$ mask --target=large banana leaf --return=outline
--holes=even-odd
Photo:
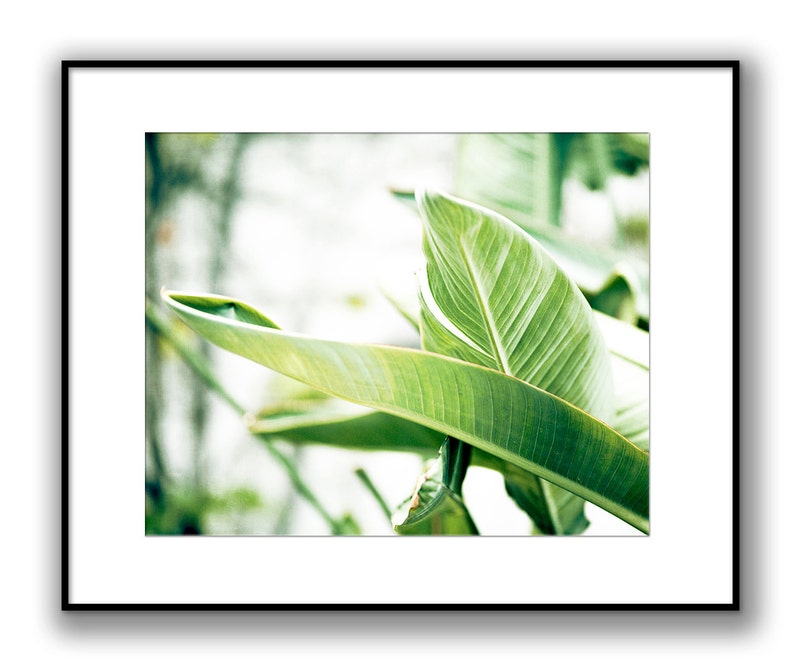
[[[644,320],[647,329],[649,317],[649,271],[648,264],[633,258],[628,263],[625,256],[608,248],[596,248],[569,236],[554,226],[535,226],[525,223],[520,226],[531,234],[546,250],[560,267],[572,278],[591,304],[613,308],[616,289],[622,287],[614,284],[616,272],[625,282],[624,300],[618,303],[621,308],[628,299],[639,323]],[[407,206],[416,209],[414,192],[392,190],[393,195]],[[405,310],[404,299],[398,300],[392,295],[386,296],[413,325],[413,315]],[[515,213],[510,207],[500,207],[486,198],[483,202],[509,217]],[[513,221],[519,223],[522,218],[518,217]]]
[[[267,435],[283,439],[297,445],[328,445],[353,450],[413,453],[427,459],[434,458],[444,438],[444,434],[406,419],[318,394],[316,398],[292,403],[287,406],[275,406],[247,419],[247,426],[252,433]],[[648,368],[640,361],[627,356],[630,352],[611,355],[613,371],[617,381],[617,410],[613,428],[646,452],[649,448],[649,415]],[[540,484],[524,471],[480,450],[476,450],[472,459],[472,465],[493,469],[504,475],[511,493],[518,493],[517,486],[529,487],[542,504]],[[634,330],[647,337],[646,332]],[[615,332],[610,326],[606,331]]]
[[[422,318],[444,316],[450,336],[457,336],[465,346],[456,348],[469,361],[487,365],[542,388],[605,421],[610,421],[614,414],[614,393],[608,351],[592,311],[581,292],[541,246],[517,225],[495,212],[441,193],[425,192],[416,195],[424,227],[423,247],[427,261],[427,289],[422,291]],[[436,322],[433,327],[436,332],[443,324]]]
[[[439,444],[444,441],[444,434],[401,417],[339,401],[345,408],[324,405],[329,401],[304,402],[297,411],[294,407],[288,412],[270,412],[250,419],[248,425],[251,432],[280,438],[297,445],[327,445],[354,450],[412,453],[429,460],[437,454]],[[558,493],[549,498],[550,488],[563,491],[560,487],[546,485],[539,477],[476,448],[472,454],[471,465],[491,469],[503,475],[507,492],[521,508],[533,517],[538,533],[549,534],[560,532],[574,534],[583,532],[589,524],[584,514],[580,497]],[[417,524],[412,521],[405,533],[436,533],[442,529],[455,533],[467,533],[468,519],[464,524],[463,502],[459,495],[451,495],[449,499],[436,499],[437,495],[447,495],[446,490],[431,476],[417,491],[420,502],[411,508],[415,495],[398,510],[395,523],[399,525],[408,520],[409,510],[413,510]],[[637,396],[621,392],[625,405],[619,403],[615,429],[644,450],[648,450],[648,406],[646,390]],[[430,516],[437,511],[444,514],[444,518],[432,520]],[[613,362],[628,365],[623,358],[613,356]],[[638,368],[632,364],[628,368],[633,371]]]
[[[442,194],[425,192],[416,195],[424,230],[424,249],[427,260],[427,279],[420,286],[422,348],[493,368],[536,385],[609,422],[614,418],[614,395],[609,354],[591,309],[578,288],[533,238],[511,221],[494,212]],[[583,531],[589,524],[584,516],[584,500],[543,480],[531,481],[528,489],[538,493],[521,493],[525,480],[506,480],[507,491],[543,532],[569,534]]]
[[[268,318],[236,300],[214,295],[195,295],[163,291],[163,300],[187,324],[206,339],[223,348],[338,397],[408,419],[454,437],[583,497],[646,533],[649,527],[649,456],[602,421],[559,398],[528,383],[496,371],[429,352],[385,346],[335,342],[279,331]]]
[[[596,310],[594,315],[609,350],[616,394],[616,414],[612,425],[615,429],[644,450],[649,450],[649,333]],[[413,314],[423,311],[425,320],[422,334],[428,350],[446,350],[448,356],[466,359],[465,355],[476,355],[476,349],[466,350],[466,345],[461,338],[451,336],[450,327],[441,325],[426,304],[422,305],[424,289],[411,299],[404,295],[400,297],[388,296],[410,323],[419,331],[419,316]],[[490,365],[486,354],[478,358],[472,356],[469,360],[486,366]],[[332,443],[346,448],[344,434],[340,428],[339,433],[343,438]],[[318,440],[323,443],[331,443],[333,439],[328,433]],[[346,425],[354,431],[357,426],[351,421]],[[305,419],[311,422],[314,418],[305,414]],[[390,425],[390,429],[399,430],[398,425]],[[321,412],[317,421],[322,422]],[[392,449],[386,444],[384,449]]]
[[[649,336],[648,332],[595,310],[594,315],[609,350],[616,394],[615,403],[615,416],[612,426],[635,444],[645,450],[649,449]],[[452,336],[448,327],[443,327],[426,305],[421,305],[423,298],[421,289],[415,306],[409,298],[389,296],[389,300],[399,305],[399,310],[410,323],[419,329],[419,317],[413,314],[422,310],[425,320],[422,334],[427,350],[446,350],[448,356],[461,358],[488,366],[488,356],[466,358],[465,355],[476,355],[476,349],[466,350],[466,345],[461,338]],[[334,441],[335,445],[345,446],[344,440]],[[326,434],[319,442],[330,443]],[[355,423],[348,422],[349,428],[356,429]],[[307,415],[305,419],[312,421],[311,417]]]
[[[334,398],[327,394],[313,390],[306,392],[301,382],[286,392],[288,399],[271,405],[247,419],[249,430],[253,433],[278,437],[297,445],[326,445],[355,450],[409,452],[428,459],[435,457],[445,434],[411,421]],[[616,412],[613,427],[641,449],[648,450],[648,333],[597,312],[596,319],[609,349],[616,390]],[[539,483],[529,474],[478,449],[473,455],[472,464],[499,471],[507,479],[516,478],[510,486],[515,490],[516,484],[527,487],[541,500]],[[406,306],[406,312],[412,313],[414,308]]]

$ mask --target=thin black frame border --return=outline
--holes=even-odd
[[[61,231],[62,235],[61,280],[62,319],[61,324],[61,376],[62,382],[61,431],[61,611],[414,611],[740,611],[740,395],[740,299],[740,64],[739,60],[167,60],[148,60],[61,60]],[[595,604],[434,604],[344,604],[277,604],[273,603],[253,604],[156,604],[118,603],[82,604],[70,602],[69,595],[69,259],[70,252],[69,221],[69,71],[78,69],[195,68],[263,68],[267,69],[290,68],[366,68],[410,69],[421,68],[458,69],[465,68],[578,69],[685,69],[729,69],[732,73],[732,314],[732,485],[733,489],[732,522],[732,603],[656,604],[652,603],[630,604],[611,603]]]

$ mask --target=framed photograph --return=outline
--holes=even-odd
[[[64,340],[62,609],[184,609],[739,610],[738,403],[739,62],[732,61],[72,61],[62,63]]]

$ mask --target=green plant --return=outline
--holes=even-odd
[[[330,341],[282,331],[266,316],[240,301],[220,296],[163,291],[163,300],[185,323],[210,342],[361,408],[350,410],[348,403],[332,404],[318,397],[300,407],[247,418],[250,430],[347,447],[392,449],[438,455],[405,503],[394,515],[398,533],[477,533],[463,498],[462,484],[469,466],[485,466],[503,474],[507,492],[532,520],[538,534],[577,534],[587,527],[584,502],[592,502],[644,532],[649,531],[649,484],[647,362],[635,350],[639,330],[595,313],[577,286],[532,236],[500,214],[442,193],[422,192],[415,197],[423,224],[426,271],[421,273],[417,322],[423,350]]]

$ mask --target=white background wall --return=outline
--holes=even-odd
[[[596,665],[693,663],[707,660],[727,667],[790,654],[788,602],[792,586],[787,483],[793,463],[786,420],[792,355],[785,349],[792,236],[789,199],[792,101],[792,48],[780,3],[763,2],[740,6],[672,1],[649,8],[629,2],[565,3],[535,7],[502,2],[484,4],[403,2],[398,4],[294,2],[278,12],[260,3],[197,3],[168,7],[161,2],[138,2],[134,7],[94,2],[20,4],[6,9],[2,25],[3,137],[6,149],[0,175],[4,202],[2,282],[6,295],[0,346],[6,363],[3,403],[4,429],[3,550],[1,573],[4,653],[13,665],[201,665],[233,661],[275,661],[279,665],[305,665],[306,661],[363,665],[403,665],[420,661],[552,660],[566,666],[583,660]],[[60,606],[60,172],[60,60],[87,58],[293,58],[582,58],[741,59],[743,63],[742,318],[742,613],[649,613],[333,614],[61,613]]]

